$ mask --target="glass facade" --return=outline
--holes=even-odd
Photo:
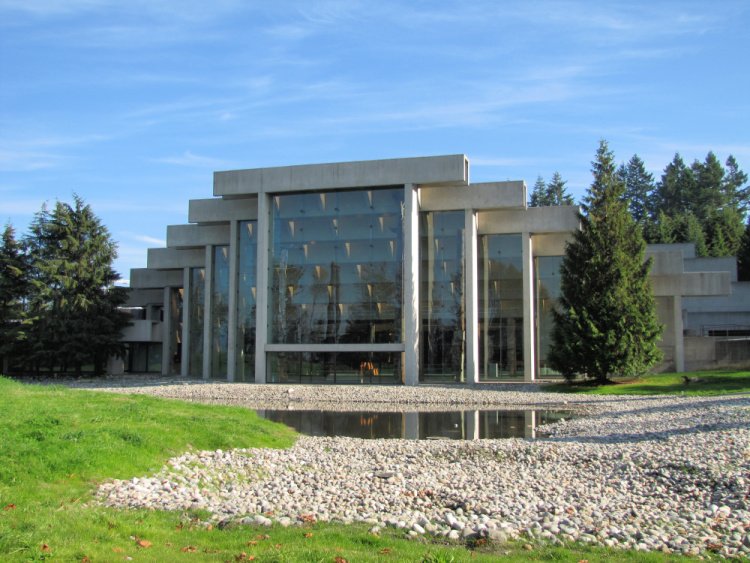
[[[211,378],[227,378],[228,326],[229,288],[229,246],[214,246],[213,251],[213,264],[211,290]]]
[[[523,279],[522,238],[520,234],[503,234],[501,235],[482,235],[478,237],[478,260],[479,336],[480,380],[514,379],[523,378],[524,372],[523,339]]]
[[[549,351],[554,320],[553,312],[557,306],[560,295],[560,268],[563,256],[547,256],[535,258],[536,286],[537,343],[537,360],[538,366],[537,377],[559,376],[559,373],[551,369],[547,362],[547,356]]]
[[[272,352],[267,354],[268,364],[269,383],[329,383],[388,384],[401,383],[401,352]]]
[[[189,322],[190,347],[189,354],[189,375],[193,377],[202,377],[203,371],[203,347],[204,325],[205,301],[205,268],[190,268]]]
[[[257,221],[240,221],[239,227],[238,285],[237,316],[237,344],[238,350],[235,380],[249,382],[254,381],[255,367],[256,307],[257,287],[256,267],[257,253]]]
[[[449,382],[465,380],[465,321],[464,298],[465,291],[464,272],[464,235],[465,211],[421,212],[419,229],[420,239],[420,331],[420,382]]]
[[[403,244],[402,210],[405,192],[400,188],[387,189],[284,194],[272,198],[269,268],[268,342],[281,344],[353,344],[397,343],[401,341]],[[282,374],[271,369],[271,377],[281,380]]]

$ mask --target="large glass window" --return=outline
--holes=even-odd
[[[214,246],[213,251],[213,257],[211,313],[211,376],[215,378],[226,378],[227,374],[228,328],[229,284],[229,246]]]
[[[479,331],[480,379],[487,380],[523,378],[524,369],[523,348],[523,283],[522,240],[520,234],[504,234],[478,236],[479,285]]]
[[[239,225],[238,297],[237,345],[238,349],[235,381],[253,381],[255,372],[256,300],[257,226],[257,221],[241,221]]]
[[[557,308],[560,295],[560,268],[563,256],[545,256],[535,258],[536,284],[537,343],[538,377],[546,377],[559,375],[559,373],[551,369],[548,364],[547,358],[550,347],[552,330],[554,325],[553,311]]]
[[[271,221],[269,305],[269,342],[286,344],[379,343],[395,343],[401,340],[402,300],[403,227],[402,222],[403,188],[325,192],[277,195],[273,197]]]
[[[268,383],[329,383],[390,384],[402,383],[401,364],[402,352],[270,352],[268,356]]]
[[[421,346],[420,380],[425,382],[448,381],[464,381],[465,349],[464,278],[464,233],[465,215],[463,210],[442,212],[426,212],[420,214],[420,285]]]
[[[203,369],[203,345],[204,323],[205,299],[205,268],[190,268],[190,275],[189,323],[190,340],[189,341],[189,374],[193,377],[202,377]]]

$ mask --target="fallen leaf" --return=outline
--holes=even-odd
[[[235,561],[240,561],[247,560],[247,555],[245,552],[241,552],[240,554],[235,556]]]
[[[348,563],[348,562],[345,558],[338,556],[336,556],[334,560],[335,562],[336,563]]]
[[[308,532],[304,534],[305,539],[306,538],[310,538],[313,537],[313,533],[312,532]]]
[[[120,547],[113,547],[112,550],[113,552],[118,553],[122,553],[124,550]]]
[[[46,544],[42,544],[41,549],[42,552],[50,552],[50,547]]]
[[[193,553],[197,551],[197,548],[194,546],[189,546],[191,545],[181,548],[182,553],[183,552],[188,553]]]
[[[312,514],[305,514],[301,516],[301,520],[306,523],[314,523],[316,520],[314,515]]]
[[[88,556],[84,556],[81,560],[81,563],[90,563],[91,561],[89,557]]]
[[[389,548],[384,548],[379,551],[379,554],[386,555],[391,553],[393,551]]]
[[[282,546],[282,544],[278,543],[274,546],[276,549],[280,549]]]
[[[3,510],[7,511],[11,510],[16,509],[16,505],[11,503],[11,504],[6,505],[3,509]]]
[[[588,563],[590,562],[586,559],[582,559],[577,562],[579,563]]]
[[[258,542],[253,540],[249,541],[247,543],[248,546],[256,546]]]
[[[152,542],[151,542],[147,540],[140,539],[135,543],[140,547],[145,548],[149,548],[152,546]]]

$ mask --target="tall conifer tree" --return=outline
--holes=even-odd
[[[581,230],[574,233],[572,242],[567,246],[561,267],[561,287],[560,308],[556,313],[549,358],[551,366],[570,380],[579,375],[604,384],[614,376],[628,376],[642,373],[659,360],[661,356],[656,344],[662,329],[656,318],[654,299],[648,277],[650,262],[644,258],[645,246],[640,229],[628,212],[624,197],[625,185],[617,175],[613,155],[605,141],[601,140],[592,169],[594,180],[585,199],[581,216]]]
[[[21,244],[16,240],[14,230],[11,225],[6,225],[2,235],[2,240],[0,244],[0,357],[2,361],[0,368],[5,372],[8,368],[9,357],[19,357],[25,334],[25,314],[24,303],[28,290],[28,263]]]

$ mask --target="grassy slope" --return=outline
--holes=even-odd
[[[750,371],[715,370],[701,372],[652,374],[633,380],[618,382],[612,385],[597,386],[578,384],[570,385],[565,383],[545,385],[545,391],[576,393],[607,395],[642,395],[665,394],[697,396],[717,395],[731,393],[750,392]],[[691,381],[686,384],[682,376],[690,377]]]
[[[660,554],[636,554],[574,546],[568,549],[537,546],[527,552],[521,543],[479,547],[473,552],[461,546],[444,546],[424,540],[406,540],[398,531],[386,530],[381,537],[372,536],[364,526],[312,525],[284,529],[280,527],[208,530],[199,523],[200,514],[113,510],[91,504],[91,492],[100,481],[112,478],[126,478],[155,472],[171,456],[189,449],[225,449],[235,447],[286,447],[295,440],[292,430],[258,418],[253,412],[240,408],[209,406],[137,396],[125,396],[69,390],[59,387],[25,386],[0,377],[0,556],[0,560],[133,561],[243,561],[243,553],[260,561],[334,561],[338,557],[351,561],[447,561],[496,560],[498,555],[510,556],[509,560],[606,561],[613,559],[636,561],[665,561]]]

